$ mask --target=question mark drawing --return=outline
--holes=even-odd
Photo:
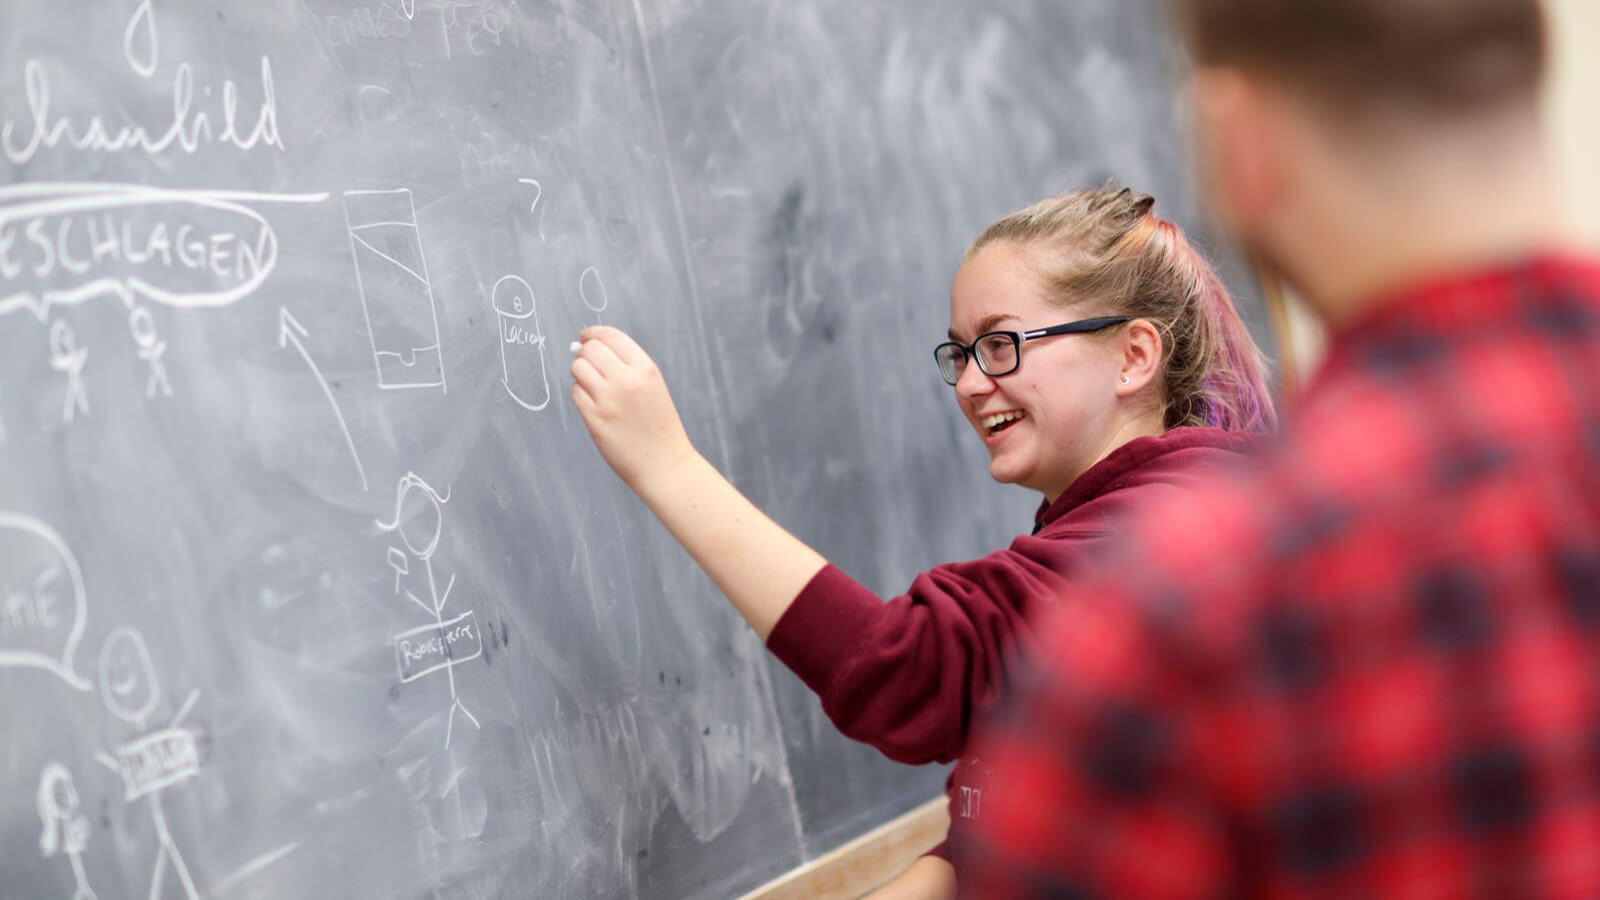
[[[519,183],[531,186],[535,192],[534,197],[530,204],[529,213],[537,213],[538,231],[541,242],[545,242],[546,238],[544,228],[544,210],[539,207],[542,196],[542,186],[539,181],[531,178],[518,178]]]

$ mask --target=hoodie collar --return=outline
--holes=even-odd
[[[1077,478],[1053,503],[1047,499],[1041,503],[1035,517],[1035,534],[1067,513],[1107,492],[1124,476],[1158,458],[1175,451],[1197,448],[1211,448],[1239,452],[1247,450],[1261,440],[1261,434],[1233,432],[1211,427],[1183,426],[1170,429],[1161,434],[1136,438],[1120,446]]]

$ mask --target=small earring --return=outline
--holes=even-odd
[[[1125,375],[1121,377],[1121,384],[1130,384],[1130,378]]]

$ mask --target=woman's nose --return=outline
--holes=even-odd
[[[967,364],[958,378],[955,388],[958,395],[963,398],[973,398],[985,395],[994,389],[994,379],[982,370],[975,360],[969,359]]]

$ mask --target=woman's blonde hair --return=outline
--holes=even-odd
[[[967,252],[968,259],[989,244],[1005,243],[1026,251],[1054,303],[1092,308],[1096,314],[1123,315],[1149,320],[1163,335],[1162,388],[1164,426],[1207,425],[1232,431],[1265,432],[1276,426],[1276,416],[1267,383],[1266,363],[1213,268],[1175,225],[1153,215],[1154,197],[1110,186],[1098,189],[1082,190],[1045,200],[1001,218],[980,233]]]

